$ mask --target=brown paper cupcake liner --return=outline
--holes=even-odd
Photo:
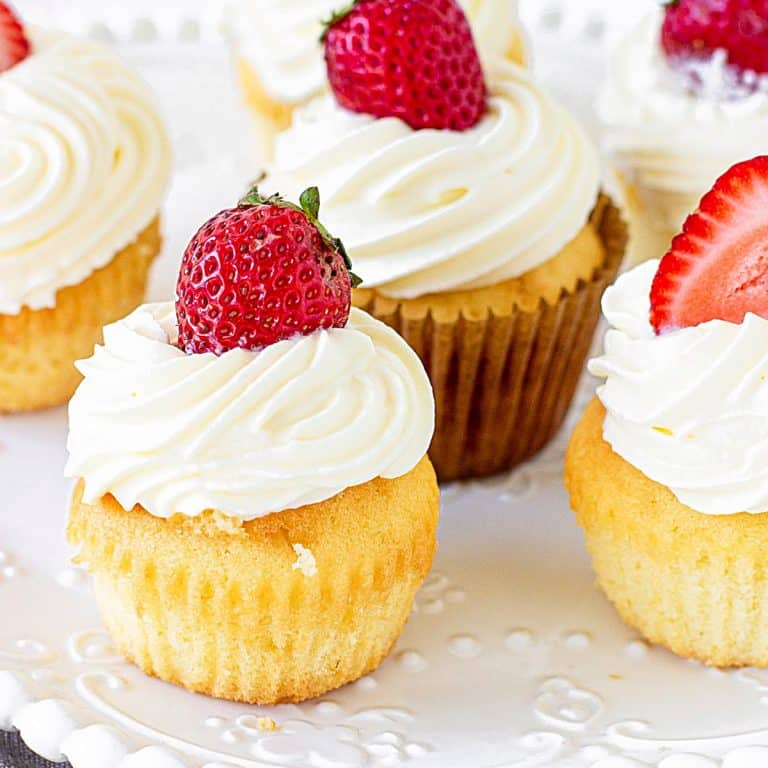
[[[96,595],[103,618],[118,650],[145,672],[194,691],[226,699],[265,704],[302,701],[351,682],[376,668],[397,640],[411,610],[415,594],[430,569],[436,546],[439,495],[434,472],[426,456],[410,473],[394,480],[379,479],[348,489],[325,502],[260,518],[241,526],[222,516],[167,520],[155,518],[139,507],[127,512],[109,495],[91,506],[83,503],[80,485],[74,494],[68,531],[69,540],[80,547],[80,557],[94,576]],[[298,568],[296,544],[311,554],[315,568]]]
[[[606,258],[588,282],[580,280],[573,291],[563,289],[553,305],[542,299],[530,311],[515,304],[505,309],[490,306],[483,316],[469,316],[460,310],[455,317],[430,311],[411,312],[408,301],[392,301],[372,292],[359,306],[397,330],[420,356],[433,385],[436,402],[436,431],[429,453],[441,481],[487,476],[510,469],[537,453],[559,430],[579,380],[600,314],[600,301],[605,288],[615,279],[626,246],[626,228],[617,210],[607,197],[602,196],[590,219],[605,247]]]
[[[0,315],[0,412],[14,412],[40,409],[66,403],[82,379],[73,362],[91,355],[95,344],[101,342],[103,326],[119,319],[134,309],[143,300],[150,267],[162,244],[158,217],[133,242],[117,254],[108,265],[96,271],[80,284],[62,289],[56,295],[56,305],[51,309],[33,310],[26,307],[17,315]]]

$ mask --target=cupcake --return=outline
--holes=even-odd
[[[736,162],[768,151],[768,79],[768,7],[759,3],[711,3],[698,0],[680,0],[652,11],[618,46],[609,63],[607,79],[598,102],[598,113],[603,126],[604,143],[620,200],[626,209],[630,226],[629,262],[633,264],[663,255],[686,218],[717,177]]]
[[[312,176],[318,178],[326,196],[324,212],[329,225],[346,233],[345,242],[364,284],[353,296],[353,303],[398,330],[422,358],[434,386],[437,406],[436,435],[429,454],[441,480],[485,476],[508,469],[537,452],[558,429],[572,397],[599,314],[599,300],[623,256],[624,230],[615,207],[599,192],[597,154],[576,122],[538,87],[527,70],[512,63],[498,63],[486,80],[467,26],[453,0],[443,0],[441,7],[453,6],[452,28],[431,30],[432,40],[451,40],[451,45],[421,50],[436,81],[413,78],[411,70],[400,69],[400,78],[377,78],[335,48],[370,4],[334,25],[325,41],[332,92],[297,113],[291,128],[278,136],[270,183],[276,189],[295,195]],[[397,58],[388,41],[417,45],[385,28],[378,38],[358,42]],[[443,24],[435,14],[428,23]],[[359,27],[377,29],[363,20]]]
[[[228,699],[265,704],[304,700],[345,684],[373,670],[391,649],[407,620],[416,591],[430,570],[436,543],[439,489],[426,452],[433,432],[434,400],[422,363],[398,335],[381,322],[350,306],[351,281],[342,246],[318,224],[316,190],[302,196],[302,208],[252,192],[238,207],[221,212],[202,227],[184,253],[175,302],[145,305],[104,330],[104,345],[79,366],[85,377],[71,402],[68,475],[77,479],[67,534],[92,574],[103,619],[119,651],[149,674],[196,691]]]
[[[150,265],[160,249],[159,211],[170,174],[169,141],[149,87],[111,51],[99,45],[41,29],[23,29],[6,6],[0,3],[0,117],[2,121],[0,187],[0,412],[30,410],[61,404],[70,397],[80,379],[73,362],[89,353],[101,336],[102,326],[126,314],[142,301]]]
[[[721,178],[687,222],[664,259],[645,262],[624,275],[604,294],[604,313],[610,325],[603,356],[591,362],[590,371],[605,380],[574,433],[567,454],[565,475],[572,505],[585,534],[599,583],[628,625],[680,655],[719,666],[768,665],[768,610],[765,554],[768,540],[768,267],[765,260],[768,226],[768,156],[736,165]]]
[[[345,4],[344,0],[237,0],[231,10],[227,26],[234,50],[236,73],[253,126],[259,156],[271,159],[275,133],[289,127],[295,108],[305,104],[326,87],[320,40],[324,23]],[[461,0],[473,25],[474,34],[481,52],[490,59],[501,57],[523,64],[527,59],[527,41],[518,21],[517,0]]]

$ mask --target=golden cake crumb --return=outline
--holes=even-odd
[[[73,496],[68,534],[93,574],[97,599],[116,648],[148,674],[206,695],[263,705],[305,701],[360,678],[375,669],[392,648],[410,614],[416,592],[430,570],[436,546],[439,493],[434,471],[426,455],[411,471],[394,480],[379,478],[347,489],[325,501],[243,522],[234,521],[228,531],[224,515],[206,512],[195,518],[156,518],[140,506],[128,511],[109,494],[89,505],[82,501],[83,481],[79,481]]]
[[[278,726],[276,722],[271,718],[267,717],[263,717],[258,719],[257,723],[259,731],[264,732],[273,732],[278,730]]]
[[[665,646],[680,656],[696,659],[716,667],[768,666],[768,572],[765,566],[765,552],[768,545],[768,513],[718,515],[702,514],[681,503],[668,486],[655,482],[613,451],[602,435],[606,409],[597,398],[588,407],[572,436],[565,463],[565,479],[573,509],[584,532],[599,584],[627,624],[636,629],[650,642]]]

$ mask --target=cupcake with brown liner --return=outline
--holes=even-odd
[[[234,51],[236,75],[251,121],[259,155],[267,160],[271,158],[276,134],[290,126],[294,110],[304,106],[327,87],[322,60],[323,50],[319,42],[323,29],[323,22],[346,4],[342,0],[237,0],[230,9],[226,26]],[[482,55],[488,59],[505,58],[521,64],[527,63],[529,52],[528,40],[519,22],[516,0],[463,0],[462,4],[471,22],[476,42]]]
[[[310,177],[319,179],[325,194],[324,215],[333,227],[346,231],[345,243],[364,282],[355,292],[354,303],[397,329],[419,354],[432,380],[437,404],[437,428],[430,455],[441,480],[483,476],[506,470],[534,454],[556,433],[572,397],[599,314],[599,296],[614,277],[623,253],[625,232],[616,210],[599,191],[597,154],[576,122],[536,84],[527,70],[513,64],[497,64],[485,80],[477,58],[457,69],[463,74],[442,91],[423,84],[423,92],[396,105],[397,116],[381,116],[384,104],[359,105],[344,91],[346,74],[331,70],[341,85],[297,114],[292,127],[279,136],[270,184],[295,194]],[[472,124],[460,129],[424,127],[423,114],[431,93],[446,94],[447,104],[434,104],[434,114],[451,116],[451,103],[479,105]],[[478,73],[475,81],[461,82],[467,72]],[[375,83],[361,93],[382,93]],[[434,70],[453,72],[450,62]]]
[[[435,549],[439,489],[426,454],[434,425],[434,400],[421,361],[394,331],[350,304],[351,285],[342,246],[317,223],[317,196],[304,195],[301,208],[253,193],[239,207],[221,212],[199,230],[183,257],[176,303],[146,305],[104,331],[105,345],[80,366],[85,378],[71,402],[68,475],[78,478],[68,533],[93,575],[102,616],[119,650],[148,673],[200,693],[261,704],[305,700],[349,682],[373,670],[390,651],[410,613],[415,593],[429,571]]]
[[[0,110],[3,125],[0,140],[5,161],[0,172],[0,197],[3,213],[0,223],[0,412],[28,410],[61,404],[69,398],[80,379],[73,362],[89,353],[101,337],[102,326],[121,317],[142,301],[151,263],[160,250],[159,212],[170,173],[170,144],[154,98],[145,83],[113,53],[100,45],[41,29],[23,30],[4,5],[0,5],[3,21],[0,48],[7,66],[9,50],[15,52],[14,65],[0,73]]]
[[[566,483],[577,518],[584,530],[599,584],[628,624],[676,653],[719,666],[768,665],[768,604],[766,600],[765,551],[768,543],[768,275],[764,259],[768,186],[768,158],[763,157],[737,165],[718,181],[661,261],[648,261],[621,277],[603,298],[604,313],[611,327],[606,336],[604,355],[590,364],[590,371],[605,380],[574,433],[566,459]]]

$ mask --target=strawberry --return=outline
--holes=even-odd
[[[379,117],[398,117],[414,129],[430,128],[463,131],[475,126],[486,112],[487,90],[482,67],[467,18],[455,0],[357,0],[346,9],[333,15],[324,33],[325,55],[329,81],[338,103],[346,109]]]
[[[21,24],[17,17],[7,4],[0,2],[0,72],[6,71],[27,57],[30,52],[30,44]]]
[[[650,320],[657,334],[697,325],[715,319],[741,324],[747,312],[768,318],[768,156],[760,156],[734,166],[718,179],[712,190],[705,195],[698,210],[688,217],[681,232],[672,242],[670,250],[661,261],[652,285]]]
[[[212,352],[218,355],[235,348],[256,349],[299,334],[308,335],[319,328],[344,327],[349,317],[352,285],[358,282],[348,269],[349,263],[342,242],[331,237],[318,221],[319,197],[317,188],[310,188],[301,195],[301,208],[287,202],[277,195],[264,199],[254,187],[237,207],[222,211],[209,220],[195,235],[184,253],[177,285],[176,313],[179,331],[178,346],[188,353]]]
[[[768,73],[768,0],[673,0],[667,3],[661,34],[662,47],[670,59],[677,61],[707,58],[720,49],[726,51],[726,62],[740,72]]]

